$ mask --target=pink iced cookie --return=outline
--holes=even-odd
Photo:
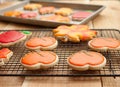
[[[91,15],[93,13],[89,12],[81,11],[79,12],[77,12],[72,15],[72,20],[76,20],[79,21]]]
[[[25,18],[35,18],[37,15],[37,13],[33,12],[26,12],[28,13],[23,13],[18,17]]]

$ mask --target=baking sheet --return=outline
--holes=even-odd
[[[21,1],[21,3],[15,6],[15,5],[5,9],[1,10],[0,11],[0,20],[12,22],[21,23],[33,25],[39,25],[49,27],[56,27],[60,25],[65,25],[80,24],[84,24],[96,17],[105,7],[101,5],[95,5],[79,4],[68,3],[54,2],[45,2],[36,0],[32,0],[28,1],[24,0],[26,1]],[[39,12],[37,18],[33,19],[26,19],[14,17],[8,17],[3,15],[4,12],[12,10],[18,10],[23,12],[27,12],[27,11],[23,9],[23,6],[27,4],[28,3],[39,3],[43,5],[43,7],[48,6],[53,6],[57,9],[62,7],[66,7],[74,9],[73,10],[73,12],[80,11],[88,11],[86,10],[90,11],[88,10],[92,11],[92,14],[86,18],[81,21],[72,21],[71,19],[70,23],[57,22],[49,21],[44,21],[40,19],[41,15],[39,15]],[[54,14],[46,14],[48,15],[44,15],[47,16],[52,15]],[[71,14],[69,17],[71,18]],[[36,10],[35,12],[37,12]]]

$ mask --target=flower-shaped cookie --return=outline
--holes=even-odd
[[[76,42],[80,42],[80,40],[84,41],[89,40],[96,36],[97,32],[93,30],[90,30],[87,25],[76,25],[68,26],[62,25],[53,30],[54,36],[64,42],[69,42],[67,41]]]
[[[54,13],[55,9],[55,7],[51,6],[47,7],[43,7],[39,9],[39,13],[43,15],[46,14]]]
[[[33,50],[52,50],[57,47],[58,43],[56,39],[52,37],[44,37],[40,38],[36,37],[34,37],[32,38],[25,43],[26,48]]]
[[[98,37],[99,38],[95,38],[93,39],[88,42],[88,46],[92,49],[98,51],[105,51],[109,49],[115,50],[119,50],[120,48],[120,41],[112,38]]]
[[[64,7],[62,8],[61,8],[55,12],[56,15],[69,16],[71,13],[72,15],[72,11],[73,12],[71,8],[68,8]]]
[[[57,55],[55,53],[48,51],[42,51],[38,52],[31,52],[22,57],[20,62],[21,62],[22,65],[28,69],[33,70],[41,69],[45,69],[53,66],[57,64],[59,60]]]
[[[72,55],[68,57],[67,61],[68,63],[73,69],[81,71],[88,70],[98,70],[102,68],[106,65],[106,59],[102,54],[95,52],[90,51],[86,51],[82,50],[84,51],[80,51],[76,53],[75,53]]]
[[[9,61],[10,58],[13,54],[13,52],[7,48],[2,48],[0,51],[0,66],[4,65],[5,63]]]
[[[17,31],[8,31],[0,33],[0,45],[3,46],[7,46],[14,45],[14,44],[19,42],[25,39],[26,39],[26,35],[21,32]]]
[[[60,22],[65,22],[69,23],[70,22],[70,18],[68,17],[64,17],[60,15],[53,15],[49,16],[43,16],[39,19],[47,21]]]
[[[24,6],[24,9],[27,10],[36,10],[42,7],[42,5],[40,4],[28,4]]]

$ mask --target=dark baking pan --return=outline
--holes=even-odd
[[[65,25],[80,24],[84,24],[86,23],[97,16],[105,7],[101,5],[92,5],[84,4],[80,4],[74,3],[76,4],[71,3],[67,3],[55,2],[45,2],[37,0],[32,0],[28,1],[20,1],[22,2],[16,5],[14,5],[8,8],[0,10],[0,20],[5,21],[13,22],[17,23],[21,23],[35,25],[39,25],[49,27],[55,27],[59,25]],[[70,23],[57,22],[49,21],[44,21],[39,19],[41,18],[38,18],[42,15],[37,15],[39,16],[35,19],[26,19],[14,17],[7,17],[3,15],[4,12],[12,10],[19,10],[24,12],[25,10],[24,11],[23,6],[27,4],[28,3],[39,3],[43,5],[44,6],[54,6],[57,10],[57,8],[66,7],[72,8],[74,12],[84,10],[82,11],[86,10],[85,11],[89,10],[92,11],[92,14],[86,18],[80,21],[72,21],[71,19]]]

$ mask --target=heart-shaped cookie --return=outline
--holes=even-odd
[[[88,51],[80,51],[68,57],[67,61],[68,63],[73,69],[82,71],[90,69],[88,70],[98,70],[105,66],[106,62],[106,58],[101,54],[96,52]]]
[[[13,52],[7,48],[2,48],[0,51],[0,66],[4,65],[5,63],[9,61],[10,58],[13,54]]]
[[[35,50],[52,50],[57,47],[58,43],[56,39],[52,37],[43,37],[41,38],[35,37],[33,38],[32,38],[25,43],[25,45],[28,49]]]
[[[51,67],[57,64],[59,59],[58,60],[58,56],[54,53],[49,51],[42,51],[38,52],[31,52],[27,54],[21,58],[21,64],[28,69],[34,70],[39,69],[43,69]]]
[[[94,50],[99,50],[97,51],[102,50],[100,51],[104,50],[113,49],[115,50],[120,49],[120,41],[112,38],[108,38],[100,37],[99,38],[95,38],[88,42],[89,47],[93,49]]]
[[[22,32],[16,31],[5,31],[7,32],[2,32],[0,35],[0,45],[3,46],[9,46],[19,42],[25,39],[26,39],[26,34],[25,36]]]

